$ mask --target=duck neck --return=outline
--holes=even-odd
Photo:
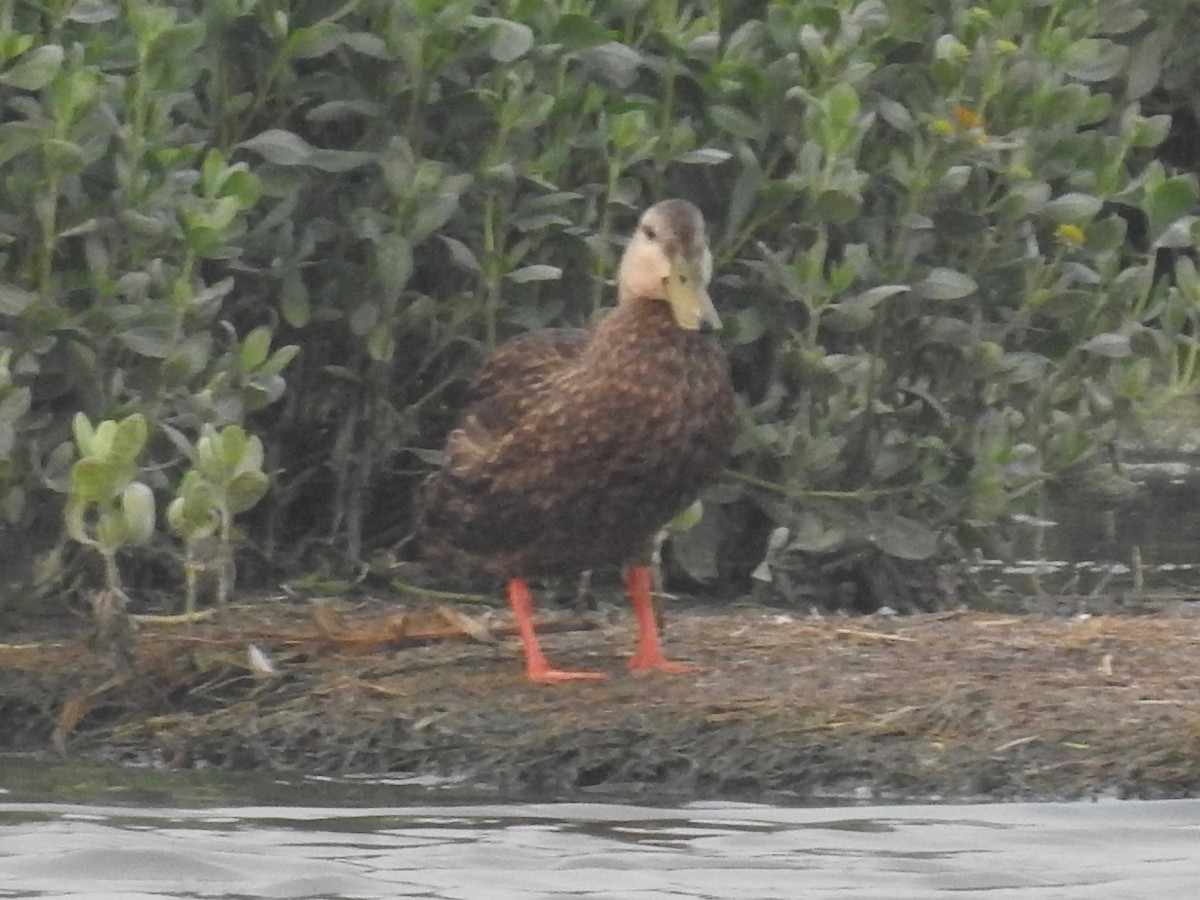
[[[658,341],[676,342],[686,334],[675,321],[668,304],[664,300],[637,298],[622,298],[616,308],[597,326],[595,343],[603,346],[606,352],[617,352],[618,347],[630,347]]]

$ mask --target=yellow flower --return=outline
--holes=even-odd
[[[982,116],[978,113],[965,106],[959,105],[955,107],[955,116],[958,128],[962,130],[983,129],[985,126],[985,122]]]
[[[932,121],[931,126],[936,133],[943,134],[949,134],[954,131],[954,127],[948,119],[941,118],[937,118]]]
[[[1085,239],[1085,232],[1078,226],[1071,224],[1060,224],[1055,231],[1056,237],[1064,243],[1076,246],[1081,245]]]

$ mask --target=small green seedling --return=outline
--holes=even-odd
[[[167,522],[172,531],[184,540],[186,549],[185,572],[187,593],[185,615],[192,618],[195,614],[197,580],[201,571],[216,569],[218,609],[224,609],[234,578],[232,550],[234,516],[251,508],[266,494],[270,480],[262,469],[264,454],[261,440],[236,425],[229,425],[219,431],[211,425],[205,425],[195,447],[193,466],[183,477],[176,497],[167,508]]]
[[[137,480],[139,458],[146,442],[148,432],[145,417],[135,413],[120,421],[104,420],[94,427],[85,414],[77,413],[73,421],[74,440],[79,457],[71,468],[69,497],[65,509],[66,530],[71,539],[98,552],[104,560],[107,604],[97,603],[97,608],[114,605],[123,610],[125,599],[116,558],[121,549],[145,544],[153,534],[156,522],[155,502],[151,487]]]

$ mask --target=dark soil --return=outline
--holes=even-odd
[[[124,653],[97,653],[81,638],[47,633],[12,636],[0,646],[0,752],[58,751],[76,759],[322,773],[438,774],[521,797],[654,792],[688,797],[843,796],[877,799],[1045,799],[1106,795],[1155,798],[1200,795],[1200,617],[1197,603],[1160,604],[1150,615],[1054,615],[1049,612],[1003,615],[964,611],[899,617],[795,618],[758,607],[699,608],[682,602],[668,608],[668,654],[701,667],[695,675],[634,677],[623,670],[635,627],[626,610],[573,618],[547,616],[542,641],[553,664],[607,671],[608,681],[541,687],[525,683],[507,613],[408,611],[381,601],[327,601],[321,605],[266,599],[232,609],[225,625],[140,625]],[[254,662],[253,645],[276,668],[273,675]]]

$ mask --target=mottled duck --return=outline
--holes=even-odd
[[[507,581],[508,598],[522,639],[527,679],[539,683],[605,677],[600,673],[552,669],[541,650],[532,621],[532,603],[526,577],[570,573],[615,564],[626,567],[626,584],[639,626],[638,645],[628,664],[631,671],[691,671],[663,657],[651,601],[650,555],[655,534],[714,481],[725,467],[737,425],[728,362],[714,334],[721,324],[707,290],[713,267],[703,216],[692,203],[676,199],[655,204],[642,215],[618,267],[616,308],[591,329],[547,329],[520,336],[494,349],[474,385],[472,399],[447,441],[443,466],[421,489],[416,535],[427,559],[463,562]]]

